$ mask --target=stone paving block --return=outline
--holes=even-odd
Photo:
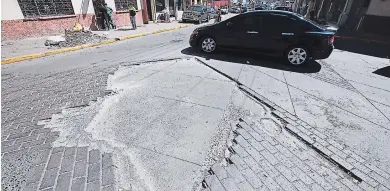
[[[311,191],[311,190],[306,184],[299,180],[294,182],[293,183],[293,184],[295,187],[296,188],[300,191]]]
[[[99,180],[97,181],[91,182],[87,184],[87,191],[100,191],[101,185],[100,187],[100,182]]]
[[[244,149],[250,154],[249,155],[253,157],[256,161],[260,161],[265,159],[264,158],[257,150],[252,147],[248,147]]]
[[[242,174],[245,178],[251,185],[253,188],[258,189],[264,187],[264,185],[254,172],[249,168],[244,170],[243,169]]]
[[[214,175],[210,175],[205,178],[206,184],[209,186],[210,190],[222,191],[226,191],[225,190],[223,186],[216,176]]]
[[[247,141],[249,142],[251,146],[255,148],[257,151],[261,151],[265,149],[260,143],[261,142],[259,142],[254,139],[248,139]]]
[[[248,168],[248,166],[244,160],[240,157],[237,155],[232,155],[230,158],[230,159],[236,166],[239,170],[242,170]],[[214,166],[216,166],[215,164]]]
[[[332,177],[328,176],[324,176],[324,179],[332,185],[335,189],[340,190],[346,191],[350,191],[350,189],[338,180]]]
[[[365,163],[366,161],[366,160],[352,151],[348,149],[344,149],[343,152],[345,153],[350,157],[351,157],[361,163]]]
[[[56,181],[57,175],[57,174],[59,170],[58,168],[52,168],[54,169],[50,169],[46,170],[46,171],[43,177],[42,181],[40,185],[40,189],[44,189],[49,188],[54,186]]]
[[[100,179],[101,170],[101,166],[100,163],[93,163],[95,164],[90,164],[88,167],[88,173],[87,180],[88,184],[90,182],[96,181]]]
[[[2,153],[7,153],[19,150],[19,148],[22,146],[19,144],[15,144],[17,145],[14,145],[6,147],[2,147],[1,152]]]
[[[244,139],[249,140],[247,139],[252,139],[252,137],[246,130],[242,128],[238,128],[237,131]]]
[[[60,174],[58,177],[57,182],[55,189],[55,191],[65,191],[69,190],[70,186],[71,183],[70,183],[72,176],[71,172],[67,172],[69,173]]]
[[[100,151],[95,149],[96,150],[93,150],[89,151],[89,159],[88,163],[91,164],[100,162],[100,158],[101,156]]]
[[[278,152],[273,155],[283,164],[287,167],[290,168],[294,166],[294,163],[289,159],[285,156],[279,152]]]
[[[263,141],[261,142],[260,142],[262,146],[266,149],[272,154],[273,154],[279,151],[272,145],[267,141]]]
[[[34,141],[33,141],[22,143],[21,148],[22,149],[36,146],[41,145],[46,141],[44,140],[36,140]]]
[[[365,173],[366,174],[370,173],[372,170],[366,167],[362,164],[357,161],[353,158],[348,157],[346,160],[347,162],[351,164],[357,169]]]
[[[253,172],[254,171],[256,173],[265,172],[262,168],[256,161],[256,160],[249,156],[243,159],[245,163],[246,165],[247,163],[248,168],[251,168]],[[243,169],[238,169],[241,170]]]
[[[333,188],[323,177],[319,175],[315,172],[311,172],[307,174],[310,178],[311,178],[323,188],[321,189],[329,190]]]
[[[74,155],[76,151],[76,147],[67,147],[65,148],[64,157],[73,156]]]
[[[362,191],[362,189],[355,183],[347,179],[340,179],[340,183],[341,182],[349,188],[354,191]]]
[[[236,167],[235,165],[228,165],[226,168],[225,166],[225,170],[228,172],[229,176],[230,177],[234,179],[235,183],[239,183],[245,181],[245,179],[240,172]]]
[[[297,180],[298,178],[293,172],[282,164],[279,164],[275,166],[276,169],[286,178],[287,178],[288,181],[293,182]]]
[[[237,186],[232,178],[227,178],[219,181],[221,182],[223,186],[226,191],[239,191],[239,190],[238,186]]]
[[[113,158],[112,160],[113,155],[110,153],[105,153],[103,154],[102,155],[102,166],[103,170],[105,168],[111,167],[113,164]]]
[[[44,150],[46,151],[39,152],[37,156],[35,161],[33,163],[37,165],[42,164],[47,162],[49,155],[51,151],[49,150]]]
[[[214,173],[218,178],[220,180],[222,180],[228,178],[228,173],[223,167],[218,164],[214,164],[216,165],[212,165],[214,166],[211,168]],[[233,155],[236,156],[237,158],[237,155]],[[238,160],[240,160],[239,158]],[[236,160],[237,162],[237,159]]]
[[[353,166],[340,157],[336,155],[332,155],[331,158],[344,167],[348,170],[352,170]]]
[[[280,152],[285,156],[288,158],[290,158],[294,156],[294,154],[286,148],[284,146],[280,145],[276,145],[275,148],[277,148],[279,151]]]
[[[336,154],[340,157],[344,159],[346,159],[348,155],[346,154],[342,151],[335,147],[331,145],[330,144],[327,148],[332,151],[332,152]]]
[[[38,136],[36,135],[32,135],[30,136],[22,137],[12,141],[15,141],[15,144],[20,144],[25,142],[29,142],[37,140]]]
[[[325,140],[321,138],[316,135],[312,134],[314,135],[309,136],[315,141],[313,142],[317,142],[326,147],[330,144]]]
[[[343,145],[328,137],[326,140],[328,141],[326,142],[328,142],[333,146],[339,149],[339,150],[343,150],[344,148],[344,146]],[[344,151],[345,153],[345,150]]]
[[[303,182],[307,185],[309,185],[313,183],[314,181],[308,176],[299,168],[296,166],[292,167],[290,169],[293,173],[296,176]]]
[[[330,157],[331,156],[334,154],[333,152],[319,143],[315,143],[312,145],[321,151],[326,155]]]
[[[27,131],[28,132],[23,132],[19,133],[21,132],[18,133],[10,134],[7,139],[8,140],[10,140],[20,138],[29,136],[31,132]]]
[[[314,191],[324,191],[326,190],[319,185],[317,184],[312,184],[311,186],[311,190]]]
[[[71,191],[84,191],[85,189],[85,179],[87,178],[83,177],[77,177],[79,178],[74,178],[72,181]]]
[[[60,173],[70,172],[73,171],[74,164],[75,160],[74,162],[74,157],[72,156],[64,158],[63,157],[60,171]]]
[[[103,191],[115,191],[115,186],[113,185],[108,185],[110,186],[103,187],[102,190]]]
[[[275,181],[272,177],[268,176],[262,176],[264,175],[260,176],[259,177],[259,178],[270,191],[279,191],[283,189],[279,186],[279,184],[275,182]]]
[[[64,152],[65,148],[63,147],[55,147],[57,148],[53,148],[52,153],[53,155],[53,153]]]
[[[357,185],[359,186],[359,187],[366,191],[376,191],[376,189],[365,182],[363,181]]]
[[[37,182],[35,183],[26,184],[26,186],[20,190],[24,191],[33,191],[38,189],[39,183],[40,182]]]
[[[88,165],[86,160],[79,160],[81,161],[76,161],[74,167],[74,171],[73,176],[74,178],[78,177],[82,177],[86,176],[87,166]]]
[[[264,150],[260,152],[261,154],[270,164],[275,165],[279,163],[279,160],[274,157],[269,151],[265,150]]]
[[[375,180],[389,189],[390,189],[390,181],[381,176],[377,173],[373,171],[369,173],[368,176],[369,176]]]
[[[243,181],[245,182],[238,183],[237,186],[239,189],[239,190],[244,191],[250,191],[255,189],[247,182],[249,181]]]
[[[294,188],[293,184],[288,181],[284,176],[280,175],[281,176],[278,176],[273,179],[275,179],[275,183],[276,182],[284,189],[282,190],[289,191],[297,191],[295,187]]]
[[[273,166],[275,165],[273,165],[266,160],[263,160],[258,163],[261,167],[269,176],[274,177],[278,176],[281,173]]]
[[[373,187],[374,187],[378,186],[378,182],[373,179],[364,173],[359,170],[355,169],[353,169],[352,172],[353,173],[357,176],[361,178],[363,181],[367,183]]]
[[[58,168],[59,168],[62,160],[62,153],[60,152],[56,153],[52,153],[49,160],[47,167],[47,169]]]
[[[42,165],[35,166],[32,168],[29,174],[27,179],[26,184],[36,183],[36,182],[40,181],[40,180],[45,169],[45,164],[40,164]]]
[[[365,166],[379,174],[381,176],[387,179],[390,179],[390,174],[380,169],[374,165],[370,163],[366,163]]]
[[[116,183],[115,182],[114,171],[114,167],[112,166],[110,167],[109,167],[102,169],[102,186],[106,186],[112,184]]]
[[[238,141],[236,142],[244,148],[251,147],[251,146],[247,140],[246,140],[241,136],[237,136],[235,139],[235,141]]]
[[[390,189],[385,187],[386,186],[381,185],[378,187],[378,191],[389,191]]]
[[[234,146],[232,147],[235,152],[242,158],[244,158],[250,155],[245,151],[245,149],[243,147],[238,144],[234,144],[236,145],[232,145]]]
[[[88,155],[88,148],[86,147],[79,147],[77,148],[76,157],[76,161],[85,160],[86,162]]]

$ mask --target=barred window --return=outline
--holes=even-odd
[[[135,0],[114,0],[116,9],[118,11],[125,11],[129,10],[130,5],[131,6],[133,6],[137,9],[138,9],[137,6],[137,1]]]
[[[53,16],[70,15],[74,15],[74,11],[71,0],[18,0],[19,5],[25,18],[47,17]]]

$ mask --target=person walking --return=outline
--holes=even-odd
[[[116,25],[114,24],[112,15],[113,11],[113,9],[112,8],[107,6],[107,3],[104,3],[104,5],[107,11],[107,19],[108,27],[114,29],[116,29]]]
[[[136,22],[136,8],[135,10],[134,6],[131,6],[129,9],[130,14],[130,18],[131,24],[133,28],[133,30],[136,30],[137,29]]]
[[[99,7],[99,12],[101,19],[101,25],[104,30],[109,30],[109,25],[107,21],[108,21],[108,16],[106,7],[102,4],[101,4],[97,7]]]

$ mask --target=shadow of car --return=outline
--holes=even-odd
[[[375,74],[385,77],[390,78],[390,66],[386,66],[386,67],[381,68],[373,72]]]
[[[213,54],[209,54],[201,52],[200,50],[192,47],[188,47],[190,48],[182,49],[181,53],[192,56],[196,56],[204,58],[207,60],[215,60],[232,63],[250,65],[257,66],[274,69],[278,70],[287,71],[298,73],[316,73],[320,71],[322,67],[317,61],[312,60],[306,65],[295,66],[286,64],[283,61],[283,59],[275,57],[263,55],[257,55],[245,52],[240,52],[228,50],[220,50]]]

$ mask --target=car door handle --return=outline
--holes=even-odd
[[[258,32],[256,31],[247,31],[248,34],[258,34]]]
[[[295,34],[293,33],[282,33],[283,36],[293,36]]]

